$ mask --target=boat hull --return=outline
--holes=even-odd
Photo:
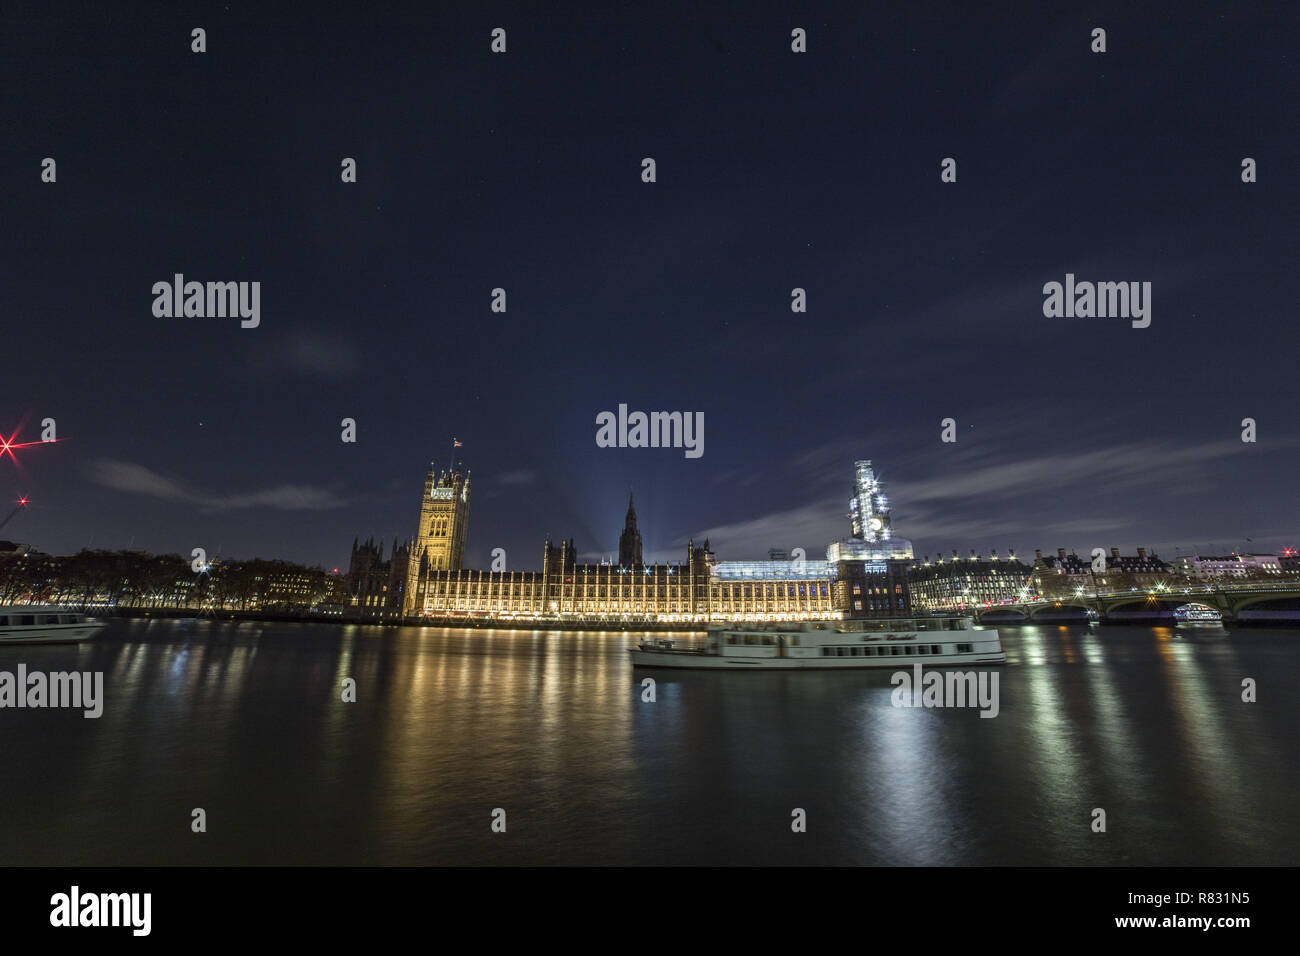
[[[917,663],[930,667],[978,664],[997,665],[1006,663],[1005,654],[988,655],[974,654],[933,655],[928,657],[834,658],[745,658],[651,650],[631,649],[629,653],[634,667],[681,669],[768,670],[907,669]]]
[[[933,667],[1004,664],[1007,660],[997,629],[970,626],[967,618],[929,620],[923,629],[889,628],[894,620],[876,621],[866,628],[810,622],[797,625],[767,624],[711,629],[705,644],[686,644],[666,639],[643,642],[628,651],[634,666],[686,669],[776,670],[903,669],[917,665]],[[915,624],[913,619],[895,619],[901,625]]]
[[[104,621],[82,620],[75,622],[40,624],[30,625],[12,624],[0,625],[0,646],[15,645],[63,644],[81,643],[92,639],[98,631],[106,626]]]

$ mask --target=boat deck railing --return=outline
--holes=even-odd
[[[918,616],[887,618],[848,618],[829,620],[808,620],[793,622],[737,622],[717,624],[710,627],[710,631],[731,631],[753,633],[804,633],[808,630],[851,634],[905,630],[914,631],[958,631],[972,629],[973,621],[969,615]]]
[[[703,654],[709,650],[711,644],[698,642],[682,643],[667,640],[661,641],[645,641],[637,645],[638,649],[650,652],[685,654]]]

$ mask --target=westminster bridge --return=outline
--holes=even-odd
[[[1077,588],[1074,595],[991,605],[969,609],[978,620],[990,623],[1008,623],[1094,619],[1103,622],[1176,620],[1179,610],[1209,609],[1220,613],[1223,623],[1238,623],[1252,620],[1300,623],[1300,581],[1290,582],[1263,582],[1178,586],[1159,585],[1150,589],[1100,590]]]

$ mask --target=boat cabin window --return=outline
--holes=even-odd
[[[957,651],[960,653],[968,653],[972,652],[973,648],[972,644],[967,643],[965,644],[957,644]]]
[[[735,645],[737,642],[737,636],[734,634],[728,634],[726,643],[730,645]]]
[[[36,622],[35,615],[24,615],[19,618],[19,623],[24,626],[34,626]]]
[[[930,645],[930,649],[932,654],[938,654],[942,653],[942,649],[941,645]]]
[[[9,618],[6,616],[0,616],[0,627],[8,626],[9,622]]]

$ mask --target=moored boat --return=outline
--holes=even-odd
[[[895,667],[919,663],[935,666],[978,663],[999,665],[1007,660],[997,629],[973,626],[970,617],[936,617],[734,624],[710,628],[705,643],[690,643],[669,639],[645,640],[629,651],[633,665],[647,667],[727,669],[810,669]]]
[[[33,644],[78,643],[92,638],[97,631],[105,626],[104,622],[88,618],[85,614],[73,608],[43,605],[0,605],[0,644]]]
[[[1179,624],[1222,624],[1222,612],[1217,609],[1208,606],[1195,604],[1189,604],[1175,610],[1174,615]]]

